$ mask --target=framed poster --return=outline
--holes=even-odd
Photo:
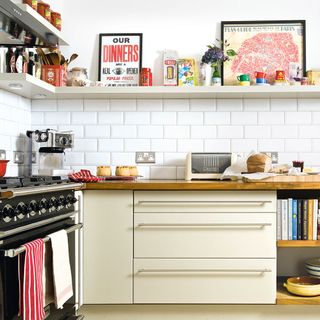
[[[306,67],[306,25],[305,20],[285,20],[273,21],[221,21],[221,38],[224,44],[226,40],[237,53],[233,60],[225,63],[222,69],[222,78],[224,85],[233,85],[237,84],[237,76],[241,74],[250,74],[250,78],[254,80],[254,75],[256,71],[262,71],[266,73],[268,82],[273,82],[276,70],[283,70],[288,79],[295,77],[302,77]]]
[[[103,34],[99,34],[99,76],[98,80],[104,82],[108,86],[114,87],[129,86],[139,86],[139,77],[142,64],[142,33],[107,33]]]

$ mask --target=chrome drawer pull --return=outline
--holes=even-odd
[[[137,273],[195,273],[245,273],[268,273],[273,271],[270,269],[265,268],[263,269],[138,269]]]
[[[137,225],[137,228],[161,228],[174,227],[172,228],[181,227],[187,227],[191,228],[196,227],[208,227],[219,228],[219,227],[223,228],[227,227],[244,228],[263,228],[267,226],[272,226],[272,223],[216,223],[208,224],[210,223],[203,224],[191,223],[193,224],[181,223],[149,223],[151,224],[145,223],[141,223]]]
[[[240,200],[232,201],[221,201],[217,200],[207,201],[173,201],[175,200],[169,201],[152,201],[154,200],[146,201],[140,201],[142,200],[138,201],[138,205],[157,205],[155,204],[162,205],[184,205],[182,204],[189,205],[206,205],[210,204],[223,205],[257,205],[261,206],[273,202],[270,200],[264,200],[260,201],[248,200],[238,201]]]

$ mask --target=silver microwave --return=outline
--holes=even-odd
[[[222,175],[226,168],[227,168],[236,162],[239,154],[233,153],[223,153],[209,152],[207,153],[201,152],[199,153],[188,153],[186,159],[185,180],[197,180],[221,179]]]

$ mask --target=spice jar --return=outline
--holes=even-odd
[[[37,8],[38,13],[42,16],[47,20],[50,22],[51,22],[51,12],[50,5],[42,2],[39,2]]]
[[[143,68],[141,69],[140,78],[140,86],[152,86],[152,73],[150,68]]]
[[[23,0],[23,4],[24,3],[28,5],[34,9],[35,10],[37,10],[37,0]]]
[[[61,31],[61,14],[57,12],[53,12],[52,10],[51,15],[51,24],[57,28],[57,29]]]

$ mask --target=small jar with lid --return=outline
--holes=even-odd
[[[143,68],[141,69],[140,78],[140,86],[152,86],[152,73],[150,68]]]
[[[61,31],[61,14],[57,12],[52,11],[51,14],[51,24],[59,30]]]
[[[37,10],[40,15],[44,17],[44,18],[50,22],[51,22],[51,12],[50,5],[46,3],[40,2],[39,2],[37,6]]]
[[[37,10],[38,1],[36,0],[23,0],[23,4],[24,3],[28,5],[34,9],[35,10]]]

